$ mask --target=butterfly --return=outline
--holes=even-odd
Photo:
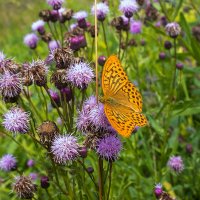
[[[138,126],[140,127],[148,124],[147,118],[142,114],[142,99],[141,95],[134,85],[134,84],[129,81],[128,77],[123,69],[119,60],[116,55],[111,55],[107,60],[104,66],[102,76],[102,87],[104,95],[100,100],[104,105],[104,111],[107,118],[111,125],[118,133],[124,137],[129,137],[135,128]]]

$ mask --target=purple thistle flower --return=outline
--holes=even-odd
[[[0,160],[0,169],[4,171],[11,171],[16,169],[17,167],[17,163],[16,159],[13,155],[9,154],[7,154],[3,156]]]
[[[73,31],[73,29],[74,29],[79,25],[76,23],[74,23],[70,25],[70,30]]]
[[[130,24],[130,32],[133,34],[137,34],[141,33],[142,25],[143,24],[139,21],[136,21],[132,20]]]
[[[179,24],[175,22],[170,22],[172,23],[168,23],[165,27],[166,32],[170,37],[175,38],[179,35],[180,35],[181,31],[181,28]]]
[[[78,25],[79,27],[85,29],[83,28],[87,28],[87,25],[86,18],[88,15],[86,11],[78,11],[80,12],[76,12],[73,16],[74,19],[77,19]]]
[[[184,167],[183,161],[181,157],[182,156],[171,156],[167,164],[170,169],[175,172],[180,173],[183,171]]]
[[[49,50],[52,51],[55,49],[60,47],[60,42],[58,41],[53,40],[49,42],[48,45]]]
[[[8,112],[4,114],[3,121],[2,123],[5,129],[14,133],[18,133],[16,132],[22,133],[26,133],[28,131],[29,127],[29,114],[21,109],[21,108],[16,107],[12,107]]]
[[[79,147],[77,141],[77,140],[74,136],[70,135],[63,135],[55,138],[51,147],[51,151],[53,154],[55,162],[60,164],[64,164],[67,162],[75,160],[78,155],[78,151]]]
[[[119,8],[119,10],[123,12],[123,13],[127,18],[131,18],[133,15],[138,9],[139,8],[137,2],[134,0],[121,0]]]
[[[96,150],[99,155],[103,158],[109,161],[115,161],[117,158],[122,148],[122,144],[120,140],[120,139],[115,136],[111,135],[112,136],[108,136],[102,139],[101,138],[97,145],[97,149]]]
[[[92,69],[93,68],[90,68],[89,64],[88,64],[84,62],[78,62],[80,63],[76,63],[72,65],[71,65],[67,72],[67,80],[73,84],[75,86],[82,89],[86,88],[89,83],[92,82],[92,81],[94,77],[94,73]]]
[[[54,102],[52,102],[52,106],[55,107],[56,107],[57,104],[58,108],[61,104],[60,97],[58,93],[57,92],[50,89],[49,88],[49,92],[51,97]],[[55,104],[56,102],[56,106]]]
[[[24,44],[32,49],[34,49],[38,46],[37,45],[39,39],[38,36],[34,33],[30,33],[30,34],[25,35],[24,40]]]
[[[32,24],[32,31],[37,31],[41,34],[44,34],[45,32],[44,28],[45,22],[43,20],[39,20],[35,22]]]
[[[83,48],[87,46],[87,44],[86,39],[84,35],[80,35],[76,36],[70,37],[69,41],[70,43],[70,48],[75,51],[77,51],[81,48]]]
[[[51,7],[55,10],[59,10],[61,8],[64,1],[65,0],[47,0],[47,3],[51,6],[53,6]]]
[[[42,188],[47,189],[50,185],[48,176],[42,176],[40,180],[41,189]]]
[[[34,181],[37,180],[38,176],[38,174],[36,173],[30,173],[29,176],[33,182]]]
[[[1,50],[0,52],[0,65],[1,63],[1,62],[5,60],[6,56],[5,55]]]
[[[104,21],[105,18],[109,11],[109,8],[107,4],[102,2],[101,2],[97,4],[96,7],[97,15],[97,19],[100,21]],[[95,6],[93,6],[91,10],[92,14],[95,15]]]
[[[3,75],[0,75],[0,91],[3,97],[8,97],[12,98],[18,96],[20,93],[22,88],[21,79],[18,74],[11,74],[10,72],[6,71],[5,72]]]
[[[35,161],[33,159],[29,159],[27,162],[27,166],[29,167],[33,167],[35,165]]]
[[[74,19],[81,20],[87,18],[88,15],[86,11],[81,11],[74,13],[73,17]]]
[[[159,183],[155,185],[154,189],[154,193],[157,198],[159,198],[161,195],[163,191],[162,186],[163,185]]]

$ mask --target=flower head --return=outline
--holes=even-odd
[[[58,41],[53,40],[49,42],[48,45],[50,51],[52,51],[57,48],[60,48],[60,42]]]
[[[15,177],[15,181],[13,185],[13,191],[15,191],[16,192],[18,197],[22,199],[32,199],[34,195],[34,194],[37,190],[36,185],[34,185],[31,179],[32,178],[28,176],[24,176],[23,175]]]
[[[137,34],[141,33],[142,25],[143,24],[139,21],[136,21],[132,20],[130,24],[130,32],[133,34]]]
[[[10,72],[6,71],[5,72],[3,75],[0,75],[0,91],[3,97],[6,98],[10,98],[17,97],[20,93],[22,89],[21,79],[18,74],[11,74]]]
[[[78,62],[80,63],[76,63],[72,65],[71,65],[67,72],[67,80],[74,85],[79,88],[84,89],[92,81],[94,77],[94,73],[92,69],[93,68],[90,68],[89,64],[88,64],[84,62]]]
[[[79,147],[77,141],[77,140],[74,136],[70,135],[63,135],[55,138],[51,147],[51,151],[54,157],[55,162],[60,164],[64,164],[67,162],[75,160],[78,155],[78,151]]]
[[[163,191],[162,186],[163,185],[159,183],[155,185],[154,189],[154,193],[157,198],[159,198],[161,195]]]
[[[8,154],[4,155],[1,159],[0,157],[0,169],[4,171],[8,171],[15,170],[17,166],[17,162],[15,157],[14,156],[10,154]]]
[[[109,12],[109,8],[107,4],[102,2],[101,2],[97,4],[96,7],[97,14],[97,18],[99,21],[103,21],[108,13]],[[95,6],[93,6],[91,10],[92,14],[95,15]]]
[[[18,133],[16,132],[22,133],[26,133],[28,131],[29,127],[29,114],[21,109],[21,108],[16,107],[12,107],[8,112],[4,114],[3,118],[3,122],[2,123],[5,129],[14,133]]]
[[[35,22],[32,24],[32,31],[37,31],[41,34],[44,34],[45,33],[44,26],[45,22],[43,20],[39,20]]]
[[[27,166],[29,167],[33,167],[35,165],[35,161],[33,159],[29,159],[27,162]]]
[[[99,155],[103,158],[109,161],[113,161],[116,160],[122,148],[122,144],[120,140],[116,136],[110,135],[112,136],[103,137],[105,138],[100,139],[97,145],[97,146],[96,150]]]
[[[24,44],[32,49],[34,49],[38,46],[37,45],[39,39],[38,36],[34,33],[30,33],[30,34],[25,35],[24,40]]]
[[[4,62],[5,57],[6,58],[5,54],[1,51],[0,52],[0,65],[3,60]]]
[[[74,19],[81,20],[87,18],[88,15],[86,11],[81,11],[74,13],[73,17]]]
[[[168,23],[165,27],[166,32],[170,37],[175,38],[179,35],[180,35],[181,31],[181,28],[179,24],[175,22],[171,22],[173,23]]]
[[[34,173],[30,173],[29,176],[33,182],[34,181],[37,180],[38,176],[38,174],[33,172]]]
[[[64,1],[65,0],[47,0],[47,3],[51,6],[53,6],[51,7],[55,10],[59,10],[61,8]]]
[[[50,185],[48,176],[42,176],[40,180],[41,187],[45,189],[49,187]]]
[[[75,51],[77,51],[81,48],[83,48],[87,46],[87,44],[86,39],[84,35],[77,35],[79,36],[74,36],[69,38],[70,46],[71,49]]]
[[[183,171],[184,167],[183,161],[181,157],[182,156],[171,156],[170,159],[169,159],[167,164],[170,169],[175,172],[180,173]]]
[[[119,10],[123,12],[124,15],[128,18],[132,17],[134,13],[138,10],[138,5],[136,1],[134,0],[121,0],[119,8]]]

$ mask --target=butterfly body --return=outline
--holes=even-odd
[[[142,108],[142,98],[139,92],[133,84],[129,81],[127,76],[121,65],[119,59],[114,54],[107,59],[103,69],[102,80],[102,85],[104,96],[100,100],[104,105],[104,110],[109,122],[116,131],[120,134],[125,137],[129,137],[133,131],[136,126],[145,126],[148,122],[145,116],[141,114]]]

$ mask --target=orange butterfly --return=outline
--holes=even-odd
[[[125,137],[129,137],[133,131],[136,126],[144,126],[148,124],[146,117],[142,113],[141,115],[142,109],[142,99],[141,95],[134,85],[129,81],[127,76],[121,65],[119,60],[116,55],[111,55],[107,60],[104,66],[102,76],[102,85],[104,96],[100,100],[104,105],[104,110],[109,122],[116,131],[120,134]]]

